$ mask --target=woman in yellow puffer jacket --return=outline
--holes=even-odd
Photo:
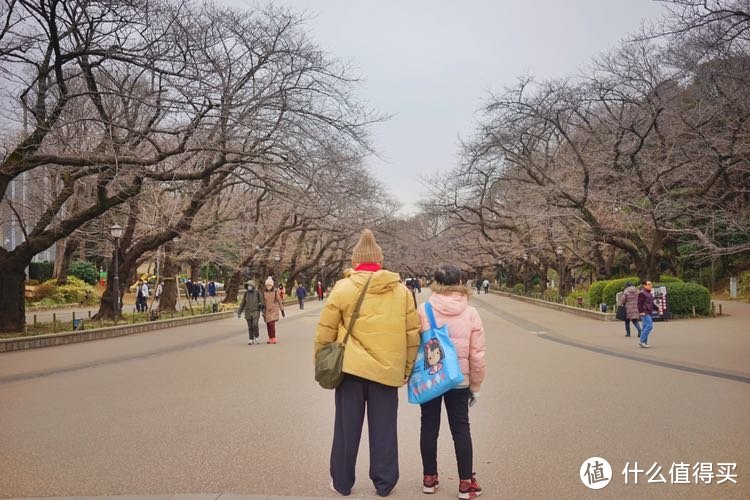
[[[343,341],[360,293],[369,279],[369,284],[353,331],[347,341],[343,365],[344,379],[335,391],[335,423],[330,462],[331,488],[339,494],[350,495],[355,479],[355,466],[365,413],[367,413],[370,448],[370,476],[379,496],[387,496],[395,486],[399,477],[397,431],[398,387],[402,386],[410,375],[419,344],[420,323],[411,294],[400,282],[398,274],[382,269],[383,255],[371,231],[365,229],[353,251],[352,262],[354,269],[335,285],[320,316],[315,338],[315,354],[327,343]]]

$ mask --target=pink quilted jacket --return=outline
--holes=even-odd
[[[485,335],[481,319],[475,308],[468,305],[468,295],[462,291],[449,291],[451,287],[446,287],[445,293],[433,293],[429,299],[435,318],[437,327],[447,324],[449,333],[457,352],[464,377],[464,381],[459,387],[468,387],[474,392],[478,392],[486,374],[485,355]],[[429,321],[425,313],[424,304],[420,304],[418,311],[422,326],[421,331],[425,331],[430,328]]]

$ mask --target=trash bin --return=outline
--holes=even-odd
[[[600,306],[600,311],[604,313],[605,313],[608,311],[608,307],[606,303],[601,303]]]
[[[83,319],[73,319],[73,330],[83,330]]]
[[[214,313],[218,312],[218,305],[217,303],[213,303],[211,308]]]
[[[584,306],[583,305],[583,301],[584,301],[583,297],[579,296],[578,298],[577,296],[577,305],[580,307]]]

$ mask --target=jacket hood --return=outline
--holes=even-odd
[[[631,285],[624,290],[624,293],[631,294],[640,292],[639,291],[635,286]]]
[[[360,271],[351,271],[344,274],[353,280],[358,288],[362,289],[371,275],[372,277],[367,293],[380,294],[392,290],[395,286],[400,286],[400,278],[398,274],[393,272],[382,269],[376,272]]]
[[[455,316],[464,312],[468,306],[468,295],[462,291],[447,291],[444,293],[434,293],[430,296],[429,301],[433,308],[444,316]]]

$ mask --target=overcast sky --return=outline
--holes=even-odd
[[[374,127],[373,142],[381,158],[373,158],[368,162],[378,177],[405,206],[405,213],[414,211],[414,204],[425,191],[419,178],[456,166],[459,138],[469,138],[476,122],[476,112],[491,91],[500,91],[525,74],[540,78],[558,78],[581,72],[594,56],[612,47],[639,28],[643,20],[656,20],[663,11],[663,5],[651,0],[399,0],[276,0],[276,4],[285,5],[307,14],[311,34],[330,55],[350,62],[364,81],[360,91],[361,98],[379,111],[394,116],[390,120]],[[248,8],[258,4],[250,0],[224,0],[228,4]]]

